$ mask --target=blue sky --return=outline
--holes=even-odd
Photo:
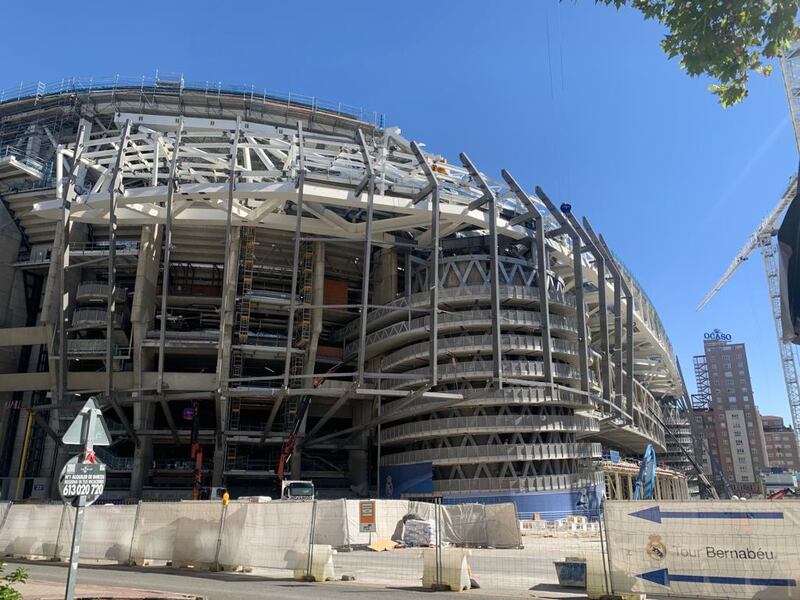
[[[718,327],[747,344],[756,400],[765,414],[789,415],[760,256],[755,255],[700,315],[693,309],[722,272],[756,224],[777,201],[798,163],[781,77],[754,78],[749,97],[742,106],[724,111],[706,89],[707,81],[687,78],[675,60],[668,61],[659,46],[662,30],[635,11],[596,6],[591,0],[492,2],[319,2],[285,3],[153,2],[145,0],[111,9],[107,3],[60,4],[34,9],[30,3],[12,3],[3,8],[8,22],[21,26],[6,28],[3,47],[16,50],[14,60],[3,61],[0,88],[26,80],[52,81],[71,76],[155,74],[155,70],[183,72],[188,79],[240,83],[322,97],[383,112],[404,134],[453,159],[464,150],[482,170],[495,176],[505,167],[528,189],[540,184],[554,200],[571,202],[578,215],[587,215],[641,282],[658,309],[680,359],[691,391],[695,388],[690,357],[702,351],[702,332]]]

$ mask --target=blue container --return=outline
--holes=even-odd
[[[580,588],[586,589],[586,563],[584,559],[567,559],[563,561],[555,561],[554,564],[559,584],[561,587]]]

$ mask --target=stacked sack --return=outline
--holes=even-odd
[[[406,519],[403,535],[403,543],[407,546],[430,546],[436,544],[436,525],[434,520]]]

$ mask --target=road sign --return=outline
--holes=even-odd
[[[65,600],[73,600],[79,561],[80,542],[85,511],[85,507],[96,501],[102,493],[105,483],[105,465],[97,463],[93,449],[94,445],[110,445],[111,439],[102,414],[94,398],[89,398],[63,436],[62,441],[68,445],[81,445],[82,452],[68,461],[62,470],[59,482],[59,490],[65,502],[72,504],[76,509],[65,596]]]
[[[85,446],[86,442],[84,436],[84,432],[89,428],[89,418],[93,413],[97,425],[94,429],[91,439],[92,445],[103,446],[109,446],[111,443],[110,435],[103,417],[102,412],[98,407],[94,398],[89,398],[62,437],[63,443],[67,445],[80,445]]]
[[[59,480],[59,491],[64,502],[75,506],[80,496],[85,496],[84,505],[89,506],[97,500],[103,492],[106,480],[106,465],[98,462],[94,463],[87,463],[79,462],[80,457],[75,456],[64,465]]]
[[[372,533],[376,532],[375,515],[375,501],[359,501],[359,528],[360,532]]]

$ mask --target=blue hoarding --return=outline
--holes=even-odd
[[[433,471],[431,462],[381,467],[381,497],[388,499],[399,499],[404,495],[429,494],[433,492]]]

